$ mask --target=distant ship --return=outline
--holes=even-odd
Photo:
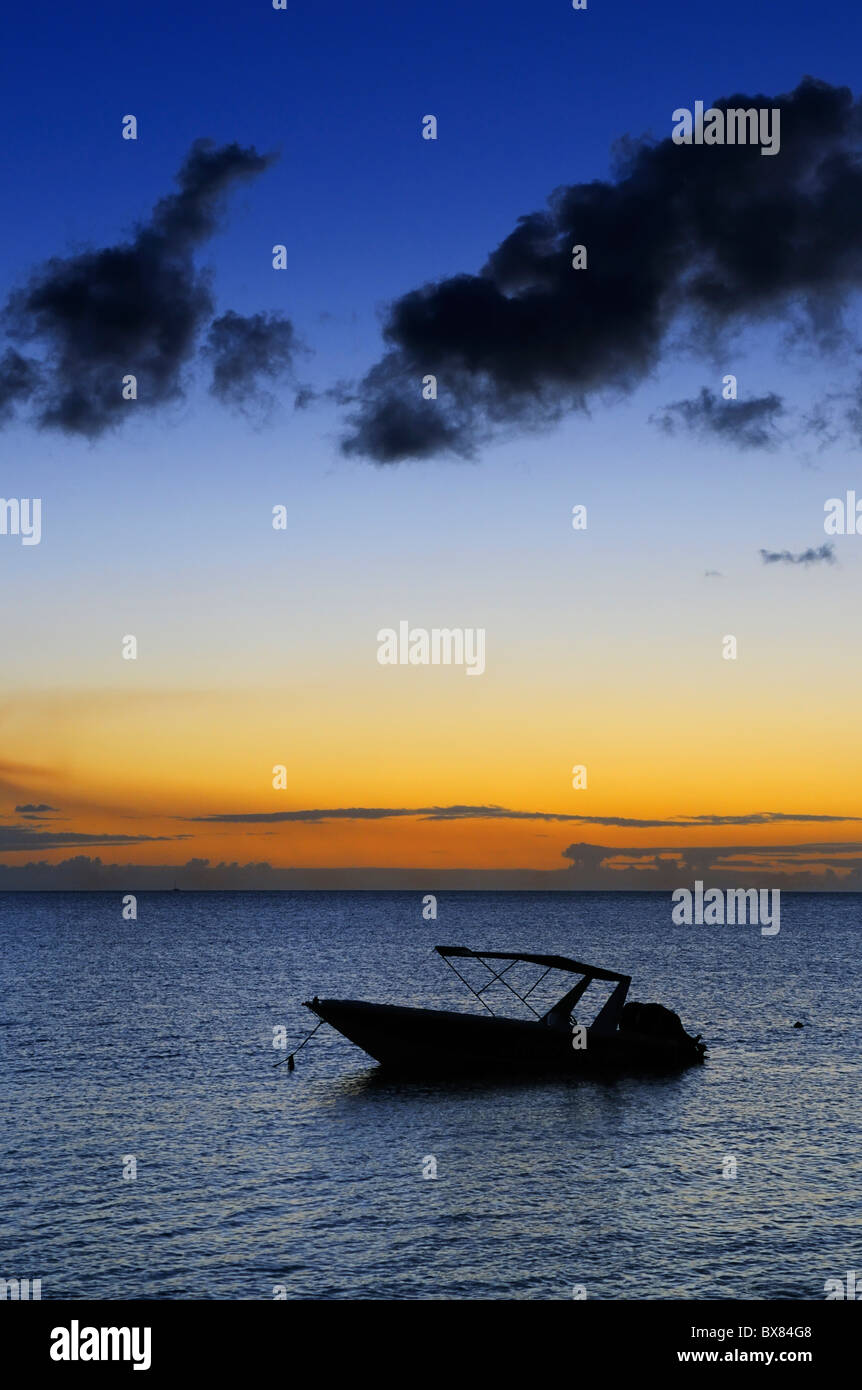
[[[625,1003],[632,977],[555,955],[470,950],[460,946],[437,946],[434,950],[450,964],[453,958],[477,958],[493,976],[480,990],[473,990],[453,964],[451,968],[489,1011],[491,1016],[354,1001],[315,998],[304,1005],[385,1067],[402,1073],[463,1075],[490,1071],[582,1074],[677,1070],[702,1062],[707,1044],[687,1033],[676,1013],[658,1004]],[[578,975],[579,981],[547,1012],[540,1016],[527,998],[551,969]],[[497,981],[503,984],[536,1015],[534,1021],[495,1016],[481,994]],[[575,1007],[593,980],[613,982],[615,987],[590,1026],[579,1025],[572,1015]],[[512,964],[499,971],[488,961],[528,962],[544,968],[543,974],[522,996],[504,976]]]

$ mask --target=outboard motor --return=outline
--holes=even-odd
[[[643,1003],[631,1001],[625,1005],[620,1018],[620,1031],[641,1034],[639,1035],[677,1044],[686,1051],[696,1052],[698,1057],[702,1057],[706,1050],[706,1044],[700,1041],[701,1035],[693,1037],[687,1033],[677,1013],[657,1003]]]

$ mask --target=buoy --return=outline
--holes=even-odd
[[[306,1035],[303,1040],[293,1052],[286,1057],[281,1059],[277,1062],[273,1063],[273,1067],[278,1067],[286,1063],[290,1072],[295,1071],[295,1063],[294,1059],[295,1055],[310,1039],[323,1024],[325,1020],[321,1019],[312,1031]]]

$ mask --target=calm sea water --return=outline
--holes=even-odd
[[[677,927],[671,923],[669,897],[644,894],[443,894],[436,921],[423,921],[420,894],[152,894],[139,895],[137,922],[123,922],[117,895],[8,894],[0,896],[2,1095],[0,1197],[0,1277],[42,1278],[42,1298],[268,1299],[282,1285],[290,1299],[569,1299],[576,1283],[599,1299],[823,1298],[823,1281],[862,1267],[862,1143],[860,1139],[860,896],[784,895],[779,936],[765,939],[756,927]],[[314,994],[471,1009],[479,1007],[431,949],[437,942],[571,954],[634,975],[632,997],[666,1003],[711,1044],[707,1065],[671,1079],[427,1084],[385,1080],[370,1059],[324,1025],[298,1056],[296,1073],[274,1066],[273,1027],[303,1033],[316,1021],[300,1004]],[[137,1178],[123,1180],[124,1159],[136,1157]],[[423,1178],[423,1162],[435,1157],[438,1178]],[[737,1177],[722,1176],[726,1156],[736,1159]]]

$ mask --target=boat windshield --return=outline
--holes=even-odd
[[[614,987],[607,995],[593,1023],[593,1030],[611,1031],[616,1027],[630,982],[629,976],[556,955],[486,951],[478,951],[458,946],[436,946],[436,950],[462,982],[493,1016],[494,1012],[484,995],[496,985],[501,983],[537,1019],[554,1026],[566,1024],[579,1000],[594,980],[611,983]],[[540,997],[536,992],[553,971],[576,975],[580,978],[561,998],[554,992],[555,1003],[549,1007],[534,1007]],[[488,974],[476,988],[452,960],[469,960],[477,960]],[[512,973],[519,962],[539,968],[538,976],[530,981],[531,975],[522,980],[523,972]]]

